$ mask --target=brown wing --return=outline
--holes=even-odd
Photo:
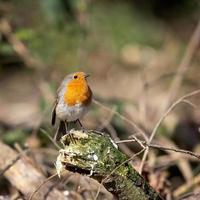
[[[54,126],[56,121],[56,113],[57,99],[56,101],[53,108],[52,112],[52,116],[51,121],[52,126]]]
[[[65,77],[60,86],[57,90],[56,95],[56,100],[53,108],[52,115],[51,124],[54,125],[55,125],[56,119],[56,108],[58,103],[58,99],[63,95],[62,93],[63,87],[65,90],[65,87],[68,80],[69,82],[69,75]],[[71,75],[72,77],[72,74]]]

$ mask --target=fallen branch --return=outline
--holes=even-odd
[[[6,166],[5,167],[4,169],[0,170],[0,176],[2,176],[8,169],[9,171],[9,168],[13,166],[22,156],[24,154],[28,151],[26,150],[27,151],[23,151],[17,155],[15,159],[11,160],[11,163]]]
[[[28,159],[23,159],[23,156],[19,156],[19,154],[8,146],[0,142],[0,152],[1,150],[0,159],[0,169],[4,172],[3,174],[14,187],[16,187],[27,199],[38,187],[38,186],[46,180],[46,177],[34,167],[31,163],[26,160]],[[66,200],[70,198],[65,197],[61,192],[54,188],[52,190],[53,183],[51,182],[46,183],[48,184],[43,185],[43,187],[36,193],[32,199],[35,200],[43,200],[45,196],[47,200],[53,200],[57,199],[62,200]]]
[[[20,57],[27,67],[39,69],[43,69],[44,67],[42,63],[41,63],[37,60],[32,57],[29,51],[26,47],[14,34],[11,26],[9,22],[6,18],[2,17],[0,20],[0,33],[5,37],[8,42],[12,47],[16,54]]]

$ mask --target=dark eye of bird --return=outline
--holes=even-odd
[[[74,79],[77,79],[79,77],[76,75],[75,74]]]

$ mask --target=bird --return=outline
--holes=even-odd
[[[66,76],[61,83],[61,84],[57,91],[54,106],[53,108],[51,122],[52,126],[54,126],[56,122],[57,117],[59,121],[59,125],[56,132],[54,137],[54,141],[59,141],[62,135],[67,134],[68,128],[68,123],[72,122],[76,123],[77,121],[83,130],[83,127],[80,121],[80,120],[88,111],[92,101],[92,92],[88,84],[87,79],[90,76],[84,72],[77,72],[66,75]]]

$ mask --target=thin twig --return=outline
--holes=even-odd
[[[35,194],[39,191],[42,186],[43,186],[52,179],[57,176],[57,173],[54,174],[46,179],[46,180],[42,182],[30,196],[28,200],[32,200]]]
[[[127,143],[135,142],[135,139],[127,139],[123,140],[115,141],[116,144]]]
[[[194,108],[195,110],[197,107],[197,105],[196,105],[190,101],[185,99],[185,100],[182,101],[182,102],[187,104]]]
[[[148,144],[149,146],[154,137],[159,127],[169,113],[180,103],[184,100],[191,97],[196,95],[200,93],[200,89],[198,90],[196,90],[183,96],[173,103],[161,117],[156,124],[154,128],[148,141]],[[149,151],[149,147],[147,147],[144,153],[140,167],[139,171],[141,174],[144,164],[144,163],[147,157]]]
[[[60,150],[61,148],[54,140],[48,133],[47,131],[41,128],[40,127],[41,132],[47,136],[57,149]]]
[[[146,142],[148,139],[148,138],[145,132],[135,123],[129,119],[122,115],[118,112],[116,110],[112,110],[112,109],[104,105],[98,101],[94,99],[93,98],[93,102],[97,105],[110,112],[112,112],[119,117],[124,121],[125,121],[134,127],[138,132],[142,134],[142,135]]]
[[[144,141],[142,141],[135,136],[133,135],[131,137],[143,148],[147,148],[145,147],[147,146],[143,145],[147,143]]]
[[[111,109],[110,115],[107,117],[108,118],[101,122],[103,123],[99,126],[100,127],[96,129],[100,131],[103,129],[106,127],[107,127],[108,123],[109,125],[113,117],[114,113],[116,110],[116,106],[112,106],[114,107]]]
[[[171,147],[166,147],[156,144],[148,144],[144,141],[139,140],[138,138],[134,137],[133,139],[129,139],[117,141],[115,141],[116,144],[129,143],[133,142],[137,142],[143,149],[147,147],[160,149],[161,150],[168,151],[172,151],[185,154],[192,156],[200,160],[200,154],[195,153],[187,150],[182,149],[178,149]]]
[[[116,131],[111,124],[108,124],[106,127],[109,132],[111,136],[111,138],[113,138],[115,140],[120,140],[120,138],[118,136]],[[132,156],[134,152],[126,145],[122,143],[119,145],[119,147],[124,153],[130,157]]]
[[[200,160],[200,154],[195,153],[187,150],[181,149],[177,149],[169,147],[165,147],[155,144],[149,144],[151,145],[147,145],[151,148],[156,148],[162,150],[168,151],[172,151],[185,154],[195,157]]]
[[[200,19],[193,34],[189,42],[184,55],[177,70],[176,76],[174,78],[172,82],[169,90],[167,99],[161,109],[161,113],[166,110],[166,109],[171,103],[174,99],[180,87],[184,77],[190,65],[191,60],[195,52],[199,45],[200,41]]]
[[[200,93],[200,89],[198,90],[196,90],[183,96],[173,103],[162,116],[157,123],[152,132],[148,142],[150,143],[154,137],[159,127],[168,114],[180,103],[184,101],[186,99],[196,95]]]

